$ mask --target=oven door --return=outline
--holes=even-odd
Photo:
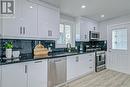
[[[105,63],[105,54],[100,54],[96,56],[96,65],[98,66],[106,64]]]

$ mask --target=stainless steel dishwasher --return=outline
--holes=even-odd
[[[66,73],[67,68],[65,67],[67,67],[66,63],[67,65],[66,61],[66,57],[60,57],[62,58],[49,59],[48,62],[48,87],[54,87],[58,85],[66,82],[67,76],[66,78],[67,74],[66,76],[67,71]]]

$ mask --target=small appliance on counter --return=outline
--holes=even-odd
[[[13,51],[13,53],[12,53],[14,58],[18,58],[20,55],[20,51]]]
[[[48,50],[48,49],[43,46],[43,45],[39,43],[40,44],[36,45],[36,47],[34,49],[34,55],[35,57],[33,58],[43,58],[40,56],[47,56],[49,51]]]
[[[89,31],[89,40],[92,41],[96,41],[100,39],[100,33],[95,31]]]
[[[71,52],[71,44],[69,43],[67,43],[67,48],[68,52]]]
[[[98,72],[103,70],[106,69],[106,52],[104,51],[98,51],[97,50],[96,55],[95,59],[96,57],[95,61],[96,61],[95,67],[95,71]]]

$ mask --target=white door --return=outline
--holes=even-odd
[[[2,87],[27,87],[27,77],[26,79],[27,76],[25,72],[25,65],[21,63],[17,64],[13,64],[5,65],[2,66]]]
[[[128,55],[128,40],[129,36],[128,35],[128,31],[130,28],[130,24],[122,24],[120,25],[108,26],[108,45],[107,60],[107,64],[108,68],[121,72],[126,73],[128,73],[128,58],[129,60]]]
[[[37,35],[37,4],[35,4],[29,1],[25,0],[21,0],[22,2],[22,17],[23,21],[22,19],[23,32],[22,32],[24,37],[36,37]]]
[[[28,87],[47,87],[47,60],[40,60],[38,61],[29,62],[28,65],[28,71],[27,69],[28,73]]]
[[[3,36],[8,37],[13,37],[20,36],[22,32],[22,26],[21,19],[22,21],[21,16],[21,7],[22,9],[21,4],[22,6],[21,1],[23,0],[15,0],[15,15],[14,13],[13,17],[8,17],[8,16],[3,18],[2,25],[3,32]]]

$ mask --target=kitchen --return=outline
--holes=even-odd
[[[130,1],[128,0],[111,0],[107,1],[101,0],[98,1],[90,0],[83,1],[83,0],[45,0],[0,0],[1,9],[0,18],[0,87],[129,87],[130,75],[130,50],[130,41],[129,37],[130,29]],[[114,5],[118,2],[117,6]],[[76,3],[73,5],[70,3]]]

